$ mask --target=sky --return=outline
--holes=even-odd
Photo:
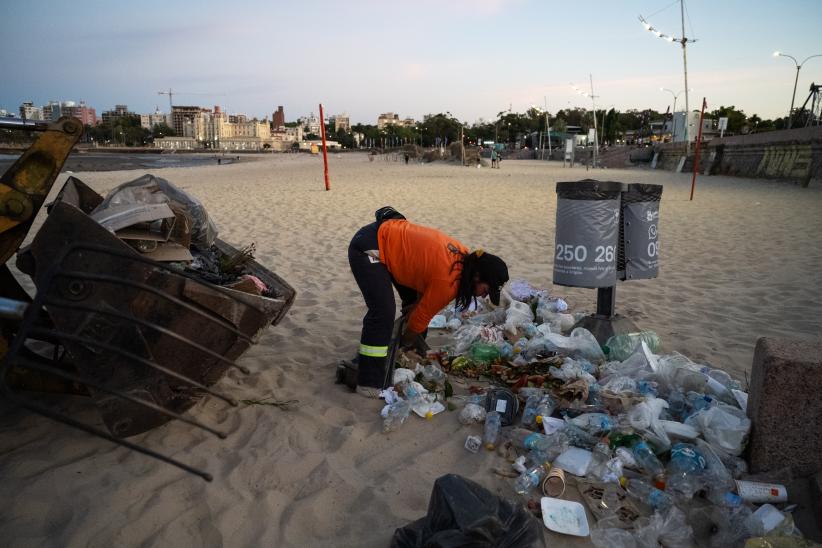
[[[83,100],[100,113],[122,103],[137,113],[169,110],[168,96],[157,91],[174,89],[174,105],[222,106],[224,111],[268,118],[282,104],[288,122],[317,111],[321,102],[327,115],[348,113],[352,123],[374,123],[382,111],[419,119],[430,113],[448,112],[466,123],[495,119],[500,111],[523,112],[534,104],[554,112],[567,107],[591,107],[591,100],[572,88],[594,88],[597,108],[667,110],[674,97],[659,89],[684,90],[682,47],[651,35],[637,19],[640,14],[663,33],[681,37],[680,2],[667,0],[590,0],[583,2],[548,0],[451,0],[243,1],[183,1],[1,0],[0,17],[0,107],[16,113],[21,102],[30,100],[39,106],[51,100]],[[802,59],[822,52],[822,0],[686,0],[686,37],[698,40],[687,47],[689,107],[698,109],[704,96],[710,109],[731,105],[766,119],[788,114],[796,69],[790,58],[772,56],[775,49]],[[803,104],[811,82],[822,82],[822,59],[809,59],[800,72],[795,102]],[[684,110],[684,92],[677,101],[677,110]]]

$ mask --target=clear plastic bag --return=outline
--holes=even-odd
[[[600,548],[640,548],[632,532],[627,530],[616,528],[594,528],[591,532],[590,536],[591,540],[595,547]]]
[[[581,363],[570,358],[566,358],[559,368],[553,366],[549,368],[549,374],[553,377],[565,381],[574,381],[579,379],[585,381],[586,384],[591,385],[596,383],[596,378],[586,370]]]
[[[568,337],[553,333],[546,337],[556,348],[556,352],[561,355],[566,355],[572,357],[581,357],[593,362],[602,361],[605,357],[599,344],[594,336],[587,329],[581,328],[575,328]]]
[[[711,445],[732,456],[737,456],[741,454],[745,446],[751,427],[751,422],[743,411],[735,407],[719,403],[715,406],[699,411],[686,419],[685,423],[701,431],[704,437]]]
[[[193,246],[203,250],[209,249],[216,239],[218,232],[217,227],[210,218],[205,208],[199,200],[166,180],[150,174],[146,174],[132,181],[122,184],[110,191],[104,200],[94,211],[102,210],[112,205],[137,204],[150,204],[167,203],[175,213],[182,213],[191,221],[191,241]]]
[[[487,412],[483,406],[472,403],[467,403],[460,412],[458,419],[461,424],[466,425],[477,423],[481,423],[485,421],[486,414]]]

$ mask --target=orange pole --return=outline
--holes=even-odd
[[[322,144],[324,167],[324,175],[325,185],[326,191],[330,191],[330,186],[328,166],[327,155],[326,132],[324,122],[323,106],[319,103],[319,111],[321,126],[321,132]]]
[[[700,118],[699,125],[698,137],[695,149],[694,167],[690,197],[690,201],[692,201],[694,193],[699,160],[699,155],[702,135],[704,112],[707,106],[705,98],[703,96],[703,101]],[[687,114],[685,123],[688,124]]]

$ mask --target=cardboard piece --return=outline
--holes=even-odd
[[[113,205],[104,209],[95,211],[89,216],[105,228],[115,233],[119,230],[141,223],[148,223],[159,220],[171,218],[171,227],[169,227],[169,234],[172,227],[175,216],[168,204],[164,203],[158,204],[127,204]]]
[[[158,243],[157,247],[155,250],[148,253],[143,253],[144,256],[155,261],[165,262],[188,261],[192,261],[193,257],[188,249],[178,244],[171,242],[166,242],[164,243]]]

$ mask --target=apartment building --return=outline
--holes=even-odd
[[[335,132],[343,131],[344,132],[350,132],[350,119],[347,113],[344,113],[331,117],[330,122],[333,124]]]
[[[115,105],[114,109],[103,112],[101,116],[102,122],[105,124],[110,124],[117,121],[117,119],[128,116],[137,116],[134,112],[129,111],[127,105]]]
[[[154,113],[148,114],[140,114],[141,123],[141,127],[150,130],[159,125],[163,124],[171,126],[167,115],[159,111],[159,108],[156,107]]]
[[[32,120],[43,120],[43,109],[39,107],[34,106],[32,101],[28,101],[22,103],[19,107],[19,113],[20,117],[25,119]]]

